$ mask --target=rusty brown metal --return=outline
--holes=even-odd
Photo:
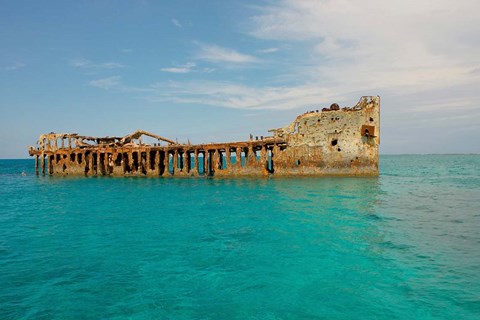
[[[172,177],[205,176],[261,176],[344,175],[378,175],[378,153],[380,122],[380,98],[376,96],[365,96],[354,106],[341,108],[335,103],[321,111],[310,111],[298,116],[293,122],[284,127],[269,130],[271,136],[250,137],[247,141],[202,144],[180,143],[149,132],[139,130],[123,137],[100,137],[82,136],[75,133],[50,133],[40,135],[36,147],[29,147],[29,155],[35,157],[36,172],[47,173],[53,175],[138,175]],[[167,144],[150,144],[141,142],[142,136],[147,136]]]

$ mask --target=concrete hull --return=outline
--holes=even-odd
[[[248,141],[194,145],[176,143],[171,140],[142,131],[120,138],[99,138],[80,136],[76,134],[45,134],[40,136],[37,148],[30,147],[29,154],[36,158],[36,173],[56,175],[84,175],[91,176],[100,175],[123,176],[141,175],[148,176],[177,177],[205,176],[226,177],[252,176],[263,177],[272,175],[277,176],[371,176],[378,175],[378,152],[380,124],[380,97],[362,97],[355,107],[341,109],[335,104],[328,109],[308,112],[298,116],[295,121],[285,127],[271,130],[273,136]],[[144,144],[140,141],[143,134],[168,143],[164,146]],[[93,145],[84,141],[94,141]]]

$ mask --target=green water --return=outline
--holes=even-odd
[[[33,173],[34,160],[0,160],[0,319],[480,319],[480,155],[452,155],[448,156],[381,156],[381,176],[376,178],[206,179],[36,177]]]

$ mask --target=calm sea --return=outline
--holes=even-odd
[[[381,156],[381,175],[377,178],[202,179],[122,178],[100,177],[38,177],[33,174],[34,160],[0,160],[0,319],[480,319],[480,155],[416,155],[412,156]]]

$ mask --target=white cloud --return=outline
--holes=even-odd
[[[431,110],[439,102],[426,98],[412,99],[419,92],[441,93],[453,86],[464,88],[480,87],[480,75],[477,57],[480,52],[480,24],[476,23],[474,8],[480,9],[476,1],[460,0],[454,9],[448,1],[442,0],[434,3],[426,0],[412,3],[396,0],[386,3],[379,0],[372,0],[365,4],[349,0],[327,1],[303,1],[285,0],[262,8],[260,14],[252,18],[252,35],[260,39],[266,39],[296,48],[296,55],[291,57],[287,66],[277,75],[278,79],[298,79],[295,85],[253,86],[240,83],[212,81],[206,82],[202,80],[148,87],[136,91],[148,92],[150,100],[209,104],[222,107],[285,109],[331,102],[349,102],[362,95],[373,95],[387,93],[394,96],[408,95],[416,104],[403,110]],[[259,61],[256,57],[218,46],[199,43],[197,58],[216,63],[245,64]],[[473,102],[468,103],[463,99],[455,99],[450,105],[460,104],[459,108],[475,108],[480,96],[473,94],[469,97]],[[189,73],[195,67],[188,64],[160,70],[173,73]],[[277,52],[277,46],[258,51],[264,53]],[[202,69],[206,73],[212,70]]]
[[[212,73],[216,71],[216,69],[214,68],[210,68],[206,67],[201,70],[205,73]]]
[[[89,85],[99,88],[107,90],[115,88],[121,88],[122,86],[120,82],[121,82],[121,77],[119,76],[111,76],[113,77],[109,77],[90,81]]]
[[[255,87],[236,83],[213,81],[191,81],[189,82],[178,82],[160,83],[152,86],[148,100],[160,102],[191,103],[209,105],[228,108],[247,109],[290,109],[302,106],[315,105],[322,101],[328,101],[333,98],[329,89],[313,84],[307,84],[295,87]],[[338,99],[338,95],[334,98]]]
[[[258,50],[258,52],[267,54],[268,53],[273,53],[279,51],[279,49],[274,47],[270,48],[268,48],[260,50]]]
[[[217,63],[229,63],[242,64],[256,62],[259,60],[257,58],[251,55],[240,53],[232,49],[226,48],[221,47],[216,45],[212,45],[200,44],[200,49],[197,54],[197,58],[199,59]]]
[[[353,77],[359,79],[351,84],[370,83],[372,88],[387,88],[417,85],[417,90],[439,88],[449,84],[479,81],[468,75],[468,70],[475,70],[480,52],[480,26],[477,13],[480,8],[480,2],[472,0],[457,0],[453,7],[450,1],[421,0],[413,2],[398,0],[387,1],[377,0],[362,2],[351,0],[323,1],[303,1],[285,0],[262,8],[260,14],[252,18],[253,25],[251,34],[260,39],[307,44],[311,43],[310,52],[306,51],[304,57],[308,58],[311,66],[305,73],[309,75],[309,81],[322,81],[325,85],[348,81]]]
[[[182,66],[166,68],[162,68],[161,71],[171,73],[177,73],[182,74],[191,72],[196,65],[196,64],[192,62],[189,62]]]
[[[162,68],[161,71],[171,73],[180,73],[180,74],[184,73],[188,73],[192,70],[191,69],[183,67],[173,67],[171,68]]]
[[[94,69],[111,69],[122,68],[126,66],[116,62],[94,63],[91,61],[87,59],[83,58],[78,58],[70,61],[70,65],[77,68]]]
[[[183,26],[177,19],[173,18],[172,17],[171,21],[175,26],[179,28],[183,28]]]
[[[2,69],[7,71],[11,71],[23,68],[27,65],[23,63],[15,63],[10,65],[9,65],[2,68],[0,70]]]

